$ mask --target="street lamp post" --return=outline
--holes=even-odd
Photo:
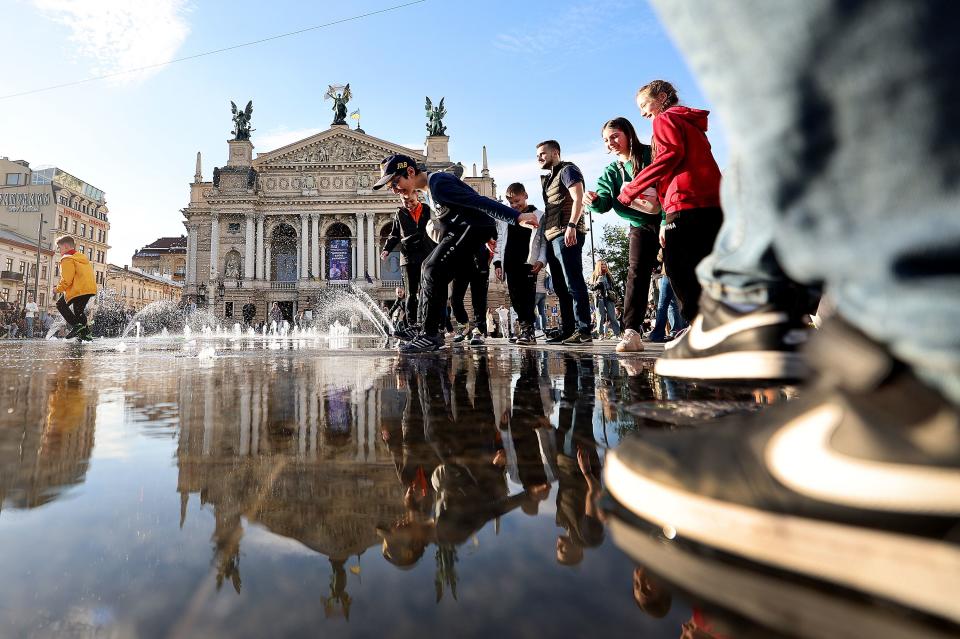
[[[40,220],[38,224],[37,250],[35,270],[34,297],[35,302],[39,299],[38,292],[39,273],[41,256],[42,227],[46,222],[42,217],[42,211],[40,215]]]

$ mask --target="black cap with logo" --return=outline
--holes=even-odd
[[[397,173],[404,172],[408,167],[412,167],[416,168],[416,161],[411,157],[401,154],[395,154],[387,157],[381,161],[381,178],[372,186],[373,190],[378,190],[386,186]]]

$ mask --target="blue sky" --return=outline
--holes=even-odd
[[[558,138],[565,158],[580,163],[590,188],[609,158],[602,149],[599,129],[605,120],[623,114],[635,123],[642,139],[650,138],[650,125],[640,117],[632,98],[639,85],[658,77],[674,82],[685,105],[710,107],[651,8],[643,1],[542,0],[470,2],[430,1],[278,40],[86,84],[0,100],[0,155],[29,160],[33,166],[56,165],[106,191],[112,228],[110,262],[125,265],[135,249],[161,236],[183,234],[181,209],[187,205],[196,151],[202,151],[206,180],[215,165],[224,164],[231,124],[229,103],[254,99],[254,151],[262,153],[329,127],[331,106],[322,98],[328,84],[350,82],[354,97],[348,108],[361,110],[363,127],[370,135],[422,149],[425,134],[424,97],[445,98],[451,156],[468,166],[481,161],[481,146],[487,145],[490,167],[501,191],[513,180],[524,181],[532,195],[538,191],[534,147],[541,139]],[[8,61],[0,96],[179,58],[403,4],[405,0],[360,0],[349,3],[228,0],[5,0],[4,41]],[[710,136],[722,166],[727,151],[720,122],[714,119]],[[615,217],[598,217],[597,226]]]

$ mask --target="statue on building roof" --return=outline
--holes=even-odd
[[[250,133],[254,130],[250,128],[253,107],[251,99],[242,112],[232,100],[231,103],[232,117],[234,124],[234,129],[232,132],[234,136],[234,140],[250,140]]]
[[[428,122],[426,126],[429,136],[442,136],[446,135],[446,128],[442,122],[442,118],[446,116],[446,111],[444,105],[444,98],[441,98],[438,107],[433,107],[430,97],[426,97],[426,103],[425,105]]]
[[[331,125],[346,125],[347,109],[346,105],[352,97],[349,83],[345,85],[328,85],[328,89],[325,95],[325,99],[332,99],[334,103],[332,108],[334,112],[334,119]]]

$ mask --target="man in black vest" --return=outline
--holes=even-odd
[[[560,144],[554,140],[546,140],[537,146],[537,161],[543,169],[551,172],[541,177],[545,210],[541,223],[547,244],[547,259],[554,282],[554,289],[559,300],[561,319],[561,331],[559,335],[547,340],[548,344],[579,344],[592,342],[592,337],[588,291],[583,275],[582,250],[585,240],[585,229],[583,218],[584,179],[579,169],[573,163],[560,161]]]
[[[406,294],[404,305],[405,322],[409,325],[417,324],[417,300],[420,287],[422,263],[436,245],[426,232],[427,224],[430,218],[430,208],[421,203],[415,193],[401,196],[403,204],[394,215],[392,226],[383,247],[380,257],[384,261],[392,251],[399,246],[400,262]]]

